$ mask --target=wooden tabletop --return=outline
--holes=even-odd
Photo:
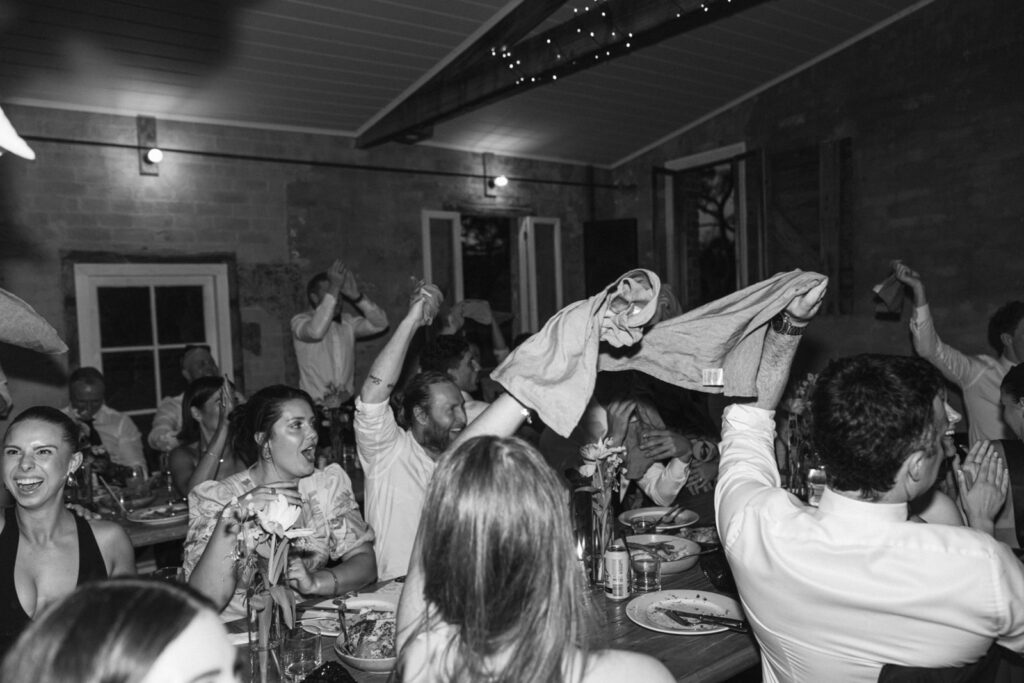
[[[181,540],[186,538],[188,527],[188,517],[184,516],[178,521],[168,524],[146,524],[130,521],[124,514],[112,513],[104,513],[103,517],[119,524],[124,528],[134,548],[145,547],[168,541]],[[164,491],[157,491],[153,501],[147,504],[147,507],[151,506],[166,505],[170,496]]]
[[[602,586],[597,586],[591,592],[598,614],[604,616],[606,641],[610,648],[629,650],[651,655],[666,665],[677,681],[688,683],[716,683],[724,681],[758,664],[760,660],[753,635],[728,631],[703,635],[686,635],[664,634],[646,629],[632,622],[626,615],[626,605],[632,600],[614,601],[605,598]],[[663,577],[662,589],[686,589],[716,592],[701,570],[699,564],[681,573]],[[701,515],[699,525],[714,524],[711,498],[709,494],[699,499],[694,499],[691,507]],[[381,683],[387,679],[387,675],[369,673],[348,669],[357,683]],[[323,661],[339,661],[334,649],[335,637],[324,637],[322,641]],[[237,632],[245,627],[236,621],[228,628]]]

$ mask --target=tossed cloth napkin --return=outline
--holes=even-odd
[[[499,383],[522,404],[537,411],[542,421],[563,437],[568,437],[582,416],[595,385],[600,340],[618,348],[634,344],[642,338],[642,327],[651,320],[657,308],[661,281],[654,272],[642,268],[627,272],[599,294],[572,304],[559,311],[537,332],[515,349],[491,374],[491,378]]]
[[[27,303],[5,290],[0,289],[0,341],[43,353],[54,354],[64,353],[69,349],[54,328]]]
[[[599,360],[599,369],[611,371],[633,369],[681,387],[739,397],[756,396],[756,380],[767,324],[799,294],[806,291],[825,277],[817,273],[797,270],[779,274],[671,319],[658,323],[647,332],[633,355],[618,357],[602,354]]]
[[[23,139],[18,134],[14,127],[6,116],[0,107],[0,155],[6,150],[18,156],[31,160],[35,159],[35,153]]]
[[[782,273],[672,319],[660,322],[644,334],[641,327],[652,318],[651,300],[627,326],[602,324],[608,320],[609,296],[631,273],[627,274],[599,296],[565,307],[493,372],[492,377],[520,402],[537,412],[541,419],[557,433],[567,438],[582,415],[592,393],[598,371],[638,370],[676,386],[735,396],[756,396],[756,377],[768,321],[786,307],[793,298],[824,278],[819,273],[798,271]],[[619,347],[634,346],[635,352],[623,354],[598,353],[598,339]]]

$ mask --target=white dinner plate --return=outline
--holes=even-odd
[[[154,506],[140,509],[127,514],[126,518],[130,521],[142,524],[157,526],[176,524],[188,518],[188,504],[180,503],[175,504]]]
[[[659,519],[672,509],[671,507],[646,507],[625,511],[619,515],[618,521],[626,526],[630,526],[632,521],[639,519],[648,519],[655,521]],[[699,516],[695,511],[683,509],[677,513],[665,523],[657,524],[656,530],[661,531],[678,529],[692,525],[699,520]]]
[[[738,602],[731,598],[714,592],[680,589],[659,591],[641,595],[627,604],[626,613],[629,619],[644,628],[663,633],[685,635],[704,635],[726,631],[726,627],[710,624],[694,622],[688,627],[676,622],[666,615],[657,611],[656,607],[674,608],[699,613],[736,619],[744,619],[743,611]]]

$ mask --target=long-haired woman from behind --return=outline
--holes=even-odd
[[[235,683],[236,653],[211,604],[196,593],[182,586],[142,579],[116,579],[104,582],[86,584],[48,609],[22,635],[0,668],[0,680],[6,682],[71,683]]]
[[[596,636],[589,593],[574,551],[566,490],[536,450],[520,439],[483,436],[468,441],[440,460],[428,489],[415,550],[400,610],[400,679],[406,683],[426,683],[486,681],[490,683],[598,683],[628,678],[653,683],[673,681],[668,671],[655,659],[632,652],[593,649]]]
[[[84,521],[64,507],[64,487],[83,462],[79,447],[79,428],[71,418],[55,408],[39,406],[27,409],[13,419],[4,437],[2,464],[3,484],[14,499],[14,505],[0,513],[0,657],[9,648],[14,639],[43,608],[67,594],[84,582],[121,574],[135,574],[133,547],[123,529],[114,522],[102,520]]]

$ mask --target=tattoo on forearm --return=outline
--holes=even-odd
[[[383,383],[383,380],[380,378],[371,374],[369,377],[370,381],[374,384],[379,385]]]

